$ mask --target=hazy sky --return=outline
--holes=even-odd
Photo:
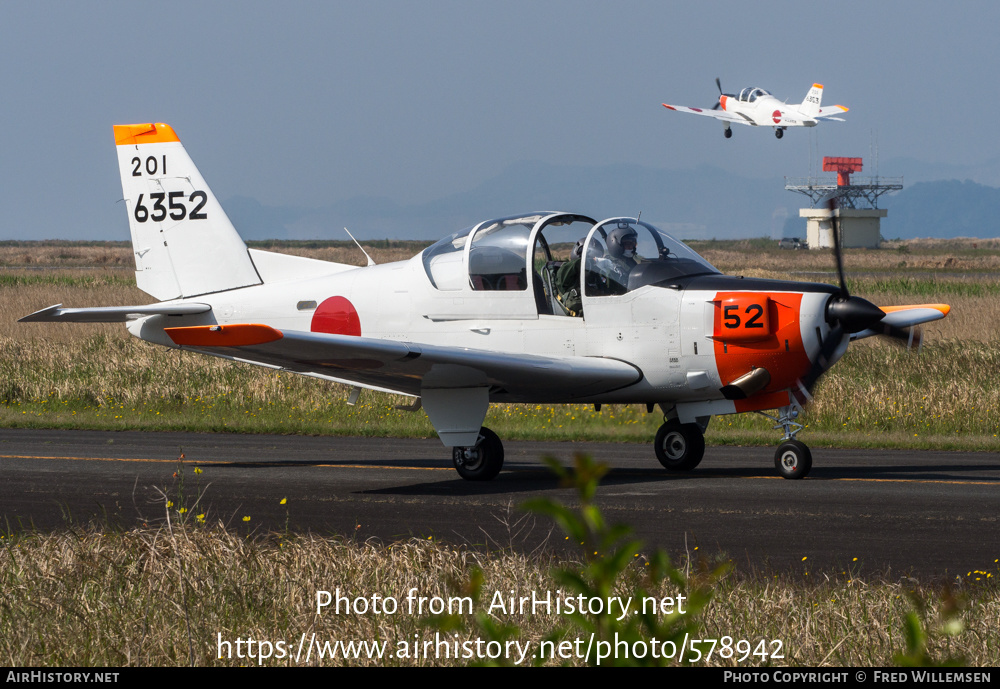
[[[993,119],[1000,62],[996,39],[1000,8],[996,2],[703,2],[440,2],[14,2],[0,0],[0,78],[2,142],[0,238],[128,238],[111,126],[117,123],[170,122],[219,199],[247,195],[266,205],[319,206],[358,195],[384,196],[403,203],[435,199],[474,187],[515,161],[530,160],[586,165],[626,162],[673,169],[712,164],[746,176],[806,175],[810,154],[868,156],[875,131],[881,160],[904,156],[970,166],[998,156],[999,137]],[[848,122],[790,131],[779,142],[769,130],[738,127],[728,142],[713,120],[668,112],[660,102],[709,107],[716,101],[716,76],[728,93],[755,84],[790,102],[800,102],[813,82],[825,84],[824,104],[846,104]]]

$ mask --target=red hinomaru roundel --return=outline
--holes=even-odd
[[[347,298],[340,296],[335,296],[326,299],[318,307],[314,313],[310,328],[312,332],[357,336],[361,335],[360,317],[354,306]]]

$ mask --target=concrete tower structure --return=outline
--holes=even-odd
[[[877,208],[878,197],[883,194],[903,189],[902,178],[877,178],[851,179],[851,174],[861,171],[863,166],[862,158],[823,157],[823,171],[838,173],[836,184],[831,181],[809,178],[803,180],[786,178],[785,189],[810,196],[812,207],[800,209],[799,215],[807,220],[807,242],[810,249],[833,248],[832,219],[833,213],[837,214],[842,235],[841,240],[844,248],[878,248],[881,241],[880,225],[881,219],[887,216],[887,210]],[[839,207],[833,212],[825,206],[830,198],[836,198]]]

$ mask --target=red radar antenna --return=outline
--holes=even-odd
[[[838,172],[837,186],[851,186],[850,175],[855,172],[860,172],[863,167],[862,158],[858,157],[833,157],[827,156],[823,158],[823,171],[828,172]]]

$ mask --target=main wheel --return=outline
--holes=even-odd
[[[775,132],[775,134],[776,138],[781,139],[783,136],[783,129],[781,128],[777,128]]]
[[[704,454],[705,445],[703,433],[697,424],[682,424],[675,420],[663,423],[657,432],[654,444],[655,451],[658,461],[667,469],[673,471],[688,471],[694,469],[700,462]]]
[[[787,479],[802,479],[810,472],[812,463],[811,452],[805,444],[795,440],[788,440],[778,447],[775,454],[775,466],[780,476]]]
[[[726,128],[724,131],[724,137],[728,139],[732,137],[732,132],[731,128]]]
[[[453,447],[453,461],[456,469],[462,478],[472,481],[485,481],[494,479],[502,468],[504,460],[504,449],[500,439],[492,430],[482,426],[478,437],[477,444],[473,447]]]

